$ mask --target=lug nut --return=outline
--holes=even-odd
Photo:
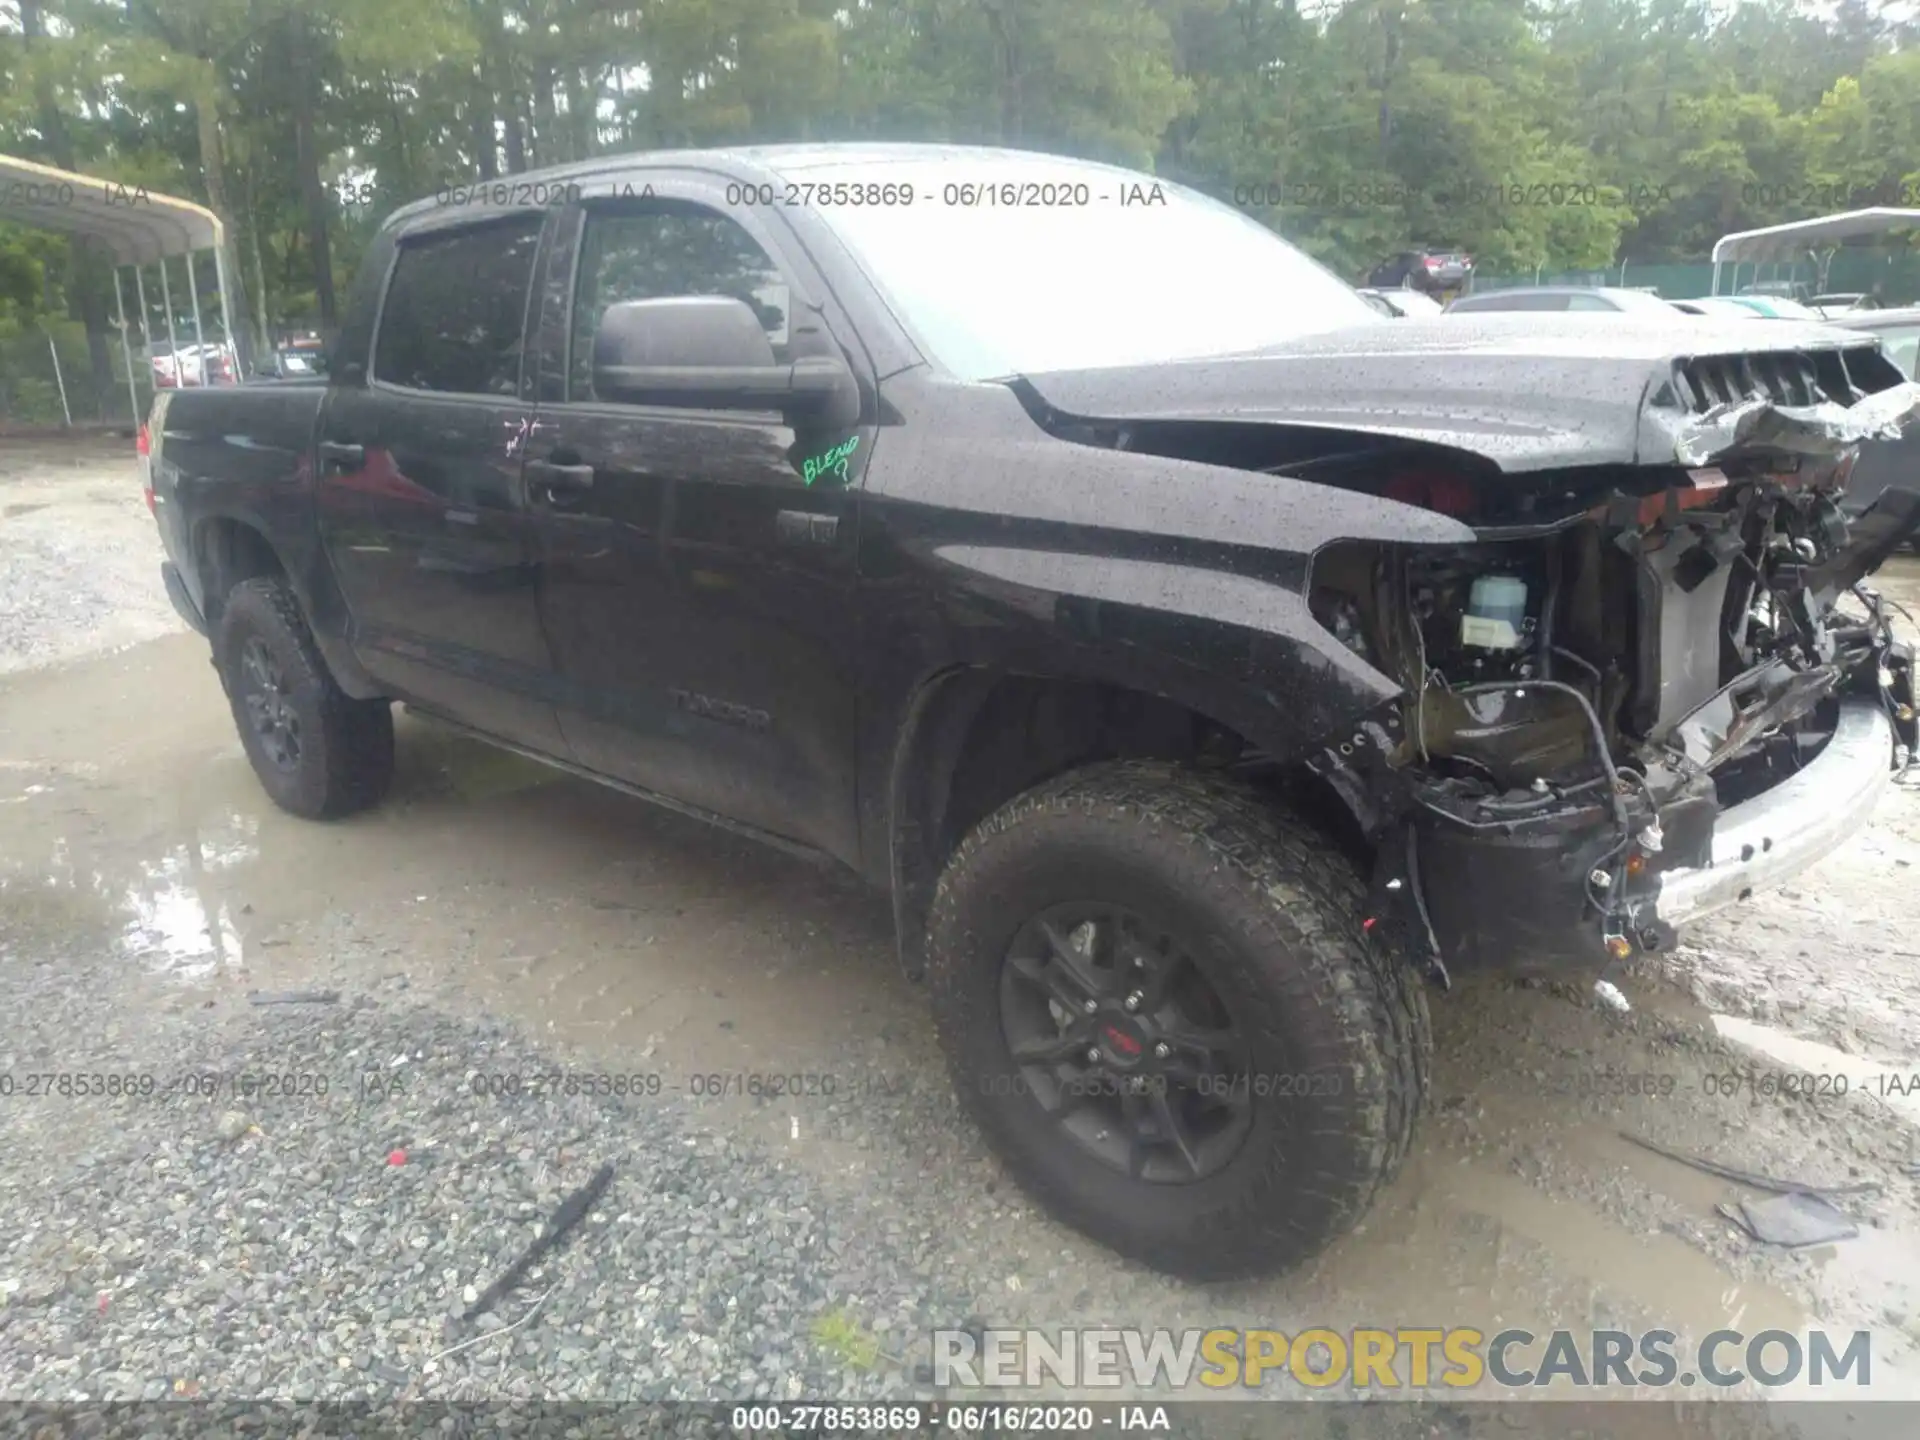
[[[1130,1012],[1138,1009],[1143,999],[1142,992],[1136,991],[1129,994],[1124,1001],[1124,1008]]]
[[[1172,1052],[1171,1046],[1164,1042],[1158,1042],[1154,1048],[1154,1053],[1156,1058],[1163,1059],[1169,1058]]]
[[[1098,1005],[1095,1000],[1090,999],[1084,1002],[1083,1007],[1084,1012],[1088,1014],[1093,1014],[1097,1012]]]
[[[1087,1060],[1091,1063],[1098,1063],[1101,1057],[1101,1053],[1097,1047],[1091,1047],[1087,1052]]]

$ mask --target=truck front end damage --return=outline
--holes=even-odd
[[[1678,926],[1784,881],[1854,833],[1916,743],[1912,654],[1893,634],[1887,602],[1862,582],[1920,523],[1920,475],[1850,523],[1837,502],[1861,445],[1892,437],[1920,408],[1920,388],[1901,381],[1871,349],[1683,358],[1648,388],[1636,463],[1508,475],[1427,456],[1421,465],[1332,478],[1465,519],[1476,543],[1446,547],[1339,541],[1314,557],[1310,601],[1319,623],[1405,693],[1332,741],[1311,763],[1363,821],[1378,855],[1369,923],[1422,959],[1437,980],[1475,964],[1525,968],[1607,963],[1672,946]]]

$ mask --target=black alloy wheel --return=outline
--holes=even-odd
[[[299,717],[291,702],[284,672],[262,638],[250,636],[241,652],[239,695],[262,750],[280,770],[291,772],[298,768],[301,752],[301,734]]]
[[[1071,903],[1051,907],[1022,926],[1007,954],[1001,980],[1001,1022],[1007,1045],[1035,1099],[1072,1142],[1121,1175],[1163,1183],[1189,1183],[1219,1172],[1243,1144],[1253,1121],[1245,1044],[1215,989],[1171,935],[1153,930],[1131,911],[1115,904]]]

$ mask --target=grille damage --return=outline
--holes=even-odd
[[[1852,388],[1846,385],[1843,367],[1838,376],[1845,391],[1836,396],[1823,381],[1815,356],[1804,352],[1764,353],[1698,357],[1675,363],[1675,387],[1687,409],[1701,415],[1721,406],[1759,397],[1784,406],[1810,406],[1829,399],[1848,404]],[[1837,353],[1828,357],[1838,365]]]

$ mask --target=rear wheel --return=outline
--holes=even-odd
[[[215,658],[244,747],[262,785],[278,806],[308,819],[336,818],[379,802],[388,787],[393,769],[394,744],[390,704],[384,700],[358,701],[342,692],[326,667],[291,590],[279,579],[250,579],[235,586],[226,597],[215,636]]]
[[[1361,930],[1359,877],[1323,837],[1240,786],[1160,763],[1122,762],[1081,769],[1013,800],[967,836],[940,880],[931,918],[929,975],[938,1030],[963,1100],[1013,1174],[1059,1217],[1117,1250],[1173,1273],[1209,1280],[1273,1271],[1300,1260],[1355,1223],[1402,1161],[1426,1091],[1431,1045],[1424,990],[1400,957],[1376,953]]]

